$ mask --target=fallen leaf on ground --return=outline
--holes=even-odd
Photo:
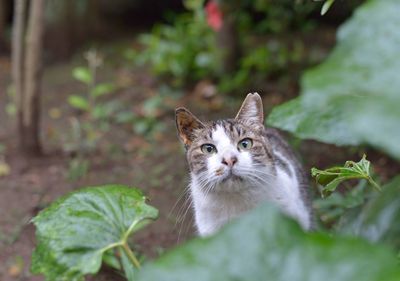
[[[0,177],[9,175],[11,170],[9,165],[5,162],[4,161],[0,161]]]

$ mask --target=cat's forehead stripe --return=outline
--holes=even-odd
[[[212,135],[214,142],[218,144],[218,146],[225,147],[230,146],[231,144],[231,138],[227,135],[225,126],[220,125],[216,125],[216,127],[214,131],[213,129]]]
[[[235,120],[231,119],[227,119],[225,120],[219,120],[212,123],[211,130],[214,131],[219,127],[223,128],[227,136],[233,138],[247,134],[246,130],[243,127],[240,123]]]

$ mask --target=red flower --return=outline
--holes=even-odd
[[[212,0],[207,3],[205,7],[207,22],[210,27],[215,31],[219,31],[220,30],[222,26],[223,18],[222,12],[215,1],[213,0]]]

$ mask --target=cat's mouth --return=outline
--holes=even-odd
[[[229,170],[227,174],[223,177],[222,182],[233,181],[242,181],[243,179],[243,178],[237,175],[231,170]]]

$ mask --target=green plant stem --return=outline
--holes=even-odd
[[[137,259],[132,251],[129,247],[127,243],[126,242],[122,244],[122,247],[124,251],[127,255],[129,259],[136,268],[140,269],[141,267],[140,263]]]

